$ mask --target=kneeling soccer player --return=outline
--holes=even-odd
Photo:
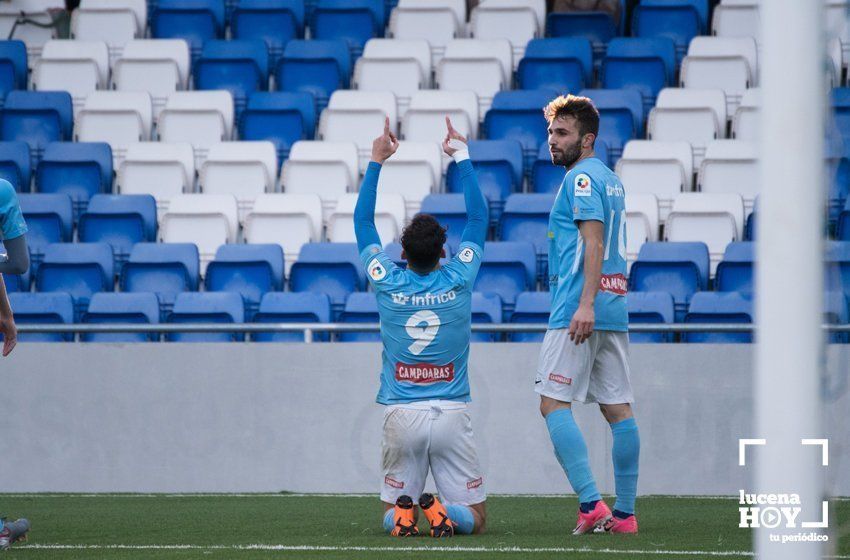
[[[411,536],[419,534],[416,524],[418,504],[431,527],[430,535],[440,537],[483,532],[486,518],[484,485],[467,408],[470,394],[467,372],[470,336],[472,288],[480,266],[488,221],[487,208],[469,157],[465,138],[455,131],[447,117],[447,134],[443,142],[444,152],[455,159],[461,173],[468,216],[458,254],[442,268],[439,260],[445,256],[446,231],[433,216],[418,213],[401,233],[402,257],[408,264],[408,269],[399,268],[383,251],[374,220],[378,180],[382,163],[397,151],[398,141],[386,121],[384,133],[373,142],[372,158],[362,183],[354,217],[358,249],[378,302],[383,348],[381,382],[377,402],[386,406],[383,429],[382,454],[383,483],[381,498],[385,505],[384,528],[393,536]],[[423,492],[430,466],[440,498]]]

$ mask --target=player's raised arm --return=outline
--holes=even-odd
[[[398,148],[399,142],[396,136],[390,131],[389,118],[386,118],[383,133],[373,141],[371,160],[363,179],[354,213],[354,225],[358,248],[361,252],[370,245],[381,243],[374,221],[378,181],[381,167],[384,161],[394,154]]]
[[[477,176],[470,160],[466,138],[454,129],[448,116],[446,116],[447,134],[442,144],[444,152],[455,160],[460,170],[467,215],[467,222],[463,232],[461,242],[467,241],[474,243],[483,248],[486,237],[488,221],[488,214],[487,205],[478,183]]]

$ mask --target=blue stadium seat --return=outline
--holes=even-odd
[[[344,309],[339,319],[340,323],[379,323],[378,307],[375,294],[371,292],[356,293],[356,292],[349,295],[346,301]],[[381,340],[380,332],[363,332],[342,332],[337,335],[337,340],[341,342],[375,342]]]
[[[600,113],[600,123],[599,138],[605,142],[609,150],[609,165],[614,166],[619,159],[626,141],[635,138],[642,138],[644,134],[644,112],[641,94],[635,90],[624,89],[613,90],[589,89],[581,91],[580,95],[590,97]]]
[[[516,305],[513,313],[510,318],[510,323],[548,323],[551,306],[551,294],[548,292],[524,292],[517,295]],[[529,332],[521,333],[512,333],[508,339],[512,342],[541,342],[544,337],[544,332]]]
[[[497,294],[503,299],[504,316],[509,317],[514,308],[517,295],[522,292],[533,290],[535,286],[536,259],[533,245],[526,242],[489,242],[486,247],[477,279],[474,286],[474,290],[487,294]]]
[[[151,20],[151,36],[159,39],[170,38],[187,40],[194,60],[201,54],[202,45],[209,40],[224,37],[225,23],[225,0],[158,0],[157,5],[152,11]]]
[[[316,105],[312,94],[305,92],[256,92],[249,97],[247,107],[243,113],[239,126],[240,140],[266,140],[274,143],[278,154],[278,160],[282,162],[287,159],[292,145],[299,140],[312,140],[315,134],[316,118]]]
[[[732,242],[726,248],[723,259],[718,265],[716,272],[715,289],[722,292],[737,292],[747,295],[753,294],[754,289],[753,278],[754,256],[755,246],[754,242]]]
[[[47,145],[42,159],[36,171],[36,187],[40,193],[67,193],[72,198],[76,219],[84,211],[90,199],[94,194],[111,192],[113,173],[113,163],[111,147],[106,143],[55,142]]]
[[[684,319],[684,323],[753,323],[752,300],[736,292],[699,292],[693,295],[688,311]],[[752,333],[714,332],[687,332],[682,334],[682,342],[693,343],[752,343]]]
[[[489,202],[491,213],[491,222],[498,220],[505,199],[513,192],[522,191],[523,163],[523,152],[520,143],[515,140],[473,140],[468,142],[471,161],[476,171],[480,188]],[[458,165],[452,161],[446,171],[446,188],[448,193],[463,193],[463,185],[461,180]]]
[[[756,196],[754,203],[752,212],[746,217],[744,236],[744,240],[749,241],[755,241],[757,233],[759,198],[760,197]],[[841,224],[839,219],[838,227],[840,228]],[[840,239],[840,234],[838,238]]]
[[[87,312],[83,317],[83,322],[90,324],[128,324],[156,324],[160,322],[159,302],[155,293],[111,293],[101,292],[93,295]],[[115,333],[82,333],[80,340],[84,342],[147,342],[156,341],[160,338],[158,333],[143,333],[117,332]]]
[[[838,220],[843,209],[847,198],[850,193],[850,160],[835,153],[835,157],[827,157],[827,179],[829,188],[827,197],[828,211],[828,220],[830,225],[835,225]],[[841,148],[835,148],[836,152]]]
[[[0,142],[0,179],[4,179],[8,181],[17,192],[30,192],[31,166],[29,147],[27,143],[19,141],[9,141],[7,142]]]
[[[314,37],[319,40],[332,39],[341,39],[347,42],[354,58],[359,56],[366,42],[373,37],[383,37],[386,20],[383,0],[319,0],[312,16],[311,30]]]
[[[850,308],[848,308],[848,297],[845,292],[829,290],[824,295],[824,313],[823,315],[825,324],[844,325],[850,323]],[[827,341],[830,343],[845,343],[850,342],[850,335],[847,333],[837,333],[833,332],[828,334]]]
[[[654,106],[656,97],[662,88],[675,86],[676,52],[674,42],[667,37],[656,37],[652,38],[616,38],[611,41],[601,67],[600,81],[604,89],[636,89],[641,93],[645,114]]]
[[[665,37],[671,39],[676,47],[677,61],[681,62],[692,38],[707,33],[708,7],[708,0],[642,0],[635,8],[632,15],[632,35],[636,37],[650,38],[655,37]]]
[[[242,299],[238,293],[228,292],[205,293],[189,292],[184,292],[177,295],[172,312],[168,317],[167,322],[173,324],[212,323],[244,323],[244,311]],[[179,332],[166,333],[165,340],[172,342],[227,342],[242,341],[244,337],[243,333],[229,332],[201,332],[197,333]]]
[[[590,41],[593,46],[594,57],[598,58],[604,55],[608,43],[618,35],[619,22],[615,22],[608,13],[601,12],[555,12],[547,15],[547,37],[569,37],[584,38]]]
[[[342,310],[349,293],[365,290],[366,284],[364,268],[360,261],[356,243],[307,243],[302,246],[298,259],[291,267],[289,281],[291,290],[295,292],[314,292],[325,293],[330,297],[334,312],[338,315]]]
[[[401,258],[403,248],[399,242],[391,242],[384,247],[384,251],[389,258],[399,267],[405,269],[407,268],[407,261]],[[445,266],[452,258],[452,249],[448,242],[444,248],[446,257],[440,259],[441,266]]]
[[[478,324],[498,324],[502,323],[502,302],[499,296],[495,294],[486,294],[478,292],[473,292],[471,302],[471,322]],[[472,332],[470,342],[492,342],[501,341],[503,337],[502,333],[494,332]]]
[[[538,193],[555,193],[559,189],[567,171],[561,166],[555,166],[552,162],[548,143],[543,143],[540,147],[538,156],[532,167],[531,176],[531,191]],[[605,165],[610,166],[608,145],[604,140],[597,138],[594,147],[595,156],[602,161]]]
[[[825,274],[826,278],[825,283],[828,291],[842,292],[846,297],[850,297],[850,242],[846,241],[828,241],[825,258],[826,268]]]
[[[546,271],[548,263],[548,236],[549,214],[554,203],[554,194],[515,194],[510,196],[507,201],[499,223],[499,233],[498,238],[503,241],[518,241],[529,242],[534,245],[537,256],[537,277],[542,281],[546,281]]]
[[[698,291],[708,290],[709,270],[709,255],[707,246],[701,242],[649,242],[642,245],[637,260],[632,266],[630,273],[630,292],[639,291],[657,291],[668,292],[673,296],[676,313],[676,323],[683,319],[692,295]]]
[[[464,196],[460,194],[433,194],[426,196],[423,200],[420,213],[433,215],[447,230],[447,243],[454,251],[459,246],[467,218]]]
[[[45,247],[52,243],[68,242],[72,241],[73,226],[73,208],[71,198],[66,194],[22,194],[18,195],[18,199],[23,215],[28,227],[27,241],[31,256],[31,265],[34,273],[43,258]]]
[[[518,87],[523,90],[546,89],[564,93],[575,92],[593,85],[593,56],[591,44],[586,38],[566,38],[532,39],[527,45],[525,53],[519,64],[517,71]]]
[[[498,140],[518,140],[522,146],[525,159],[525,168],[530,170],[533,163],[537,156],[540,144],[547,141],[547,123],[542,110],[558,94],[554,91],[548,90],[519,90],[515,91],[501,91],[495,94],[491,108],[484,117],[484,128],[489,139]]]
[[[234,39],[259,39],[265,41],[269,52],[270,62],[272,66],[283,53],[284,47],[289,40],[304,37],[305,6],[303,0],[239,0],[231,15],[231,32]]]
[[[67,293],[58,292],[54,293],[12,293],[8,295],[11,307],[14,311],[14,316],[16,324],[69,324],[74,323],[74,304],[71,295]],[[64,342],[73,341],[74,337],[73,333],[18,333],[18,342]]]
[[[22,40],[2,40],[0,43],[0,105],[2,105],[2,101],[9,92],[15,90],[27,90],[28,68],[26,45]]]
[[[831,93],[833,114],[835,126],[843,140],[844,153],[845,157],[850,157],[850,87],[834,88]]]
[[[46,247],[43,261],[39,266],[36,275],[36,292],[68,292],[74,299],[75,319],[79,319],[88,307],[89,300],[94,293],[105,291],[113,291],[114,283],[114,273],[112,248],[105,243],[54,243]]]
[[[627,297],[629,324],[650,324],[673,323],[675,315],[673,296],[667,292],[630,292]],[[673,341],[673,336],[669,333],[653,332],[645,333],[632,332],[628,335],[630,343],[660,343]]]
[[[24,141],[29,145],[31,153],[31,161],[33,168],[41,157],[43,151],[49,143],[57,141],[71,141],[73,131],[73,119],[72,98],[68,92],[11,91],[7,96],[3,110],[0,114],[0,139],[8,141]]]
[[[337,89],[345,89],[349,87],[352,66],[350,54],[346,42],[339,40],[318,41],[292,40],[286,45],[283,55],[275,68],[275,80],[278,90],[311,93],[317,101],[317,111],[321,111],[327,106],[330,95]]]
[[[264,295],[260,303],[259,311],[254,317],[254,322],[259,323],[331,323],[331,305],[330,300],[326,294],[305,292],[301,293],[281,292],[269,292]],[[304,342],[304,334],[300,332],[260,332],[252,334],[252,340],[256,342]],[[326,342],[330,339],[327,332],[314,332],[313,337],[313,342]]]
[[[283,288],[284,258],[282,248],[276,244],[226,244],[219,247],[214,260],[208,266],[205,277],[205,289],[209,292],[225,291],[238,293],[242,296],[245,306],[245,315],[249,320],[258,309],[261,299],[266,292],[279,291]]]
[[[172,307],[178,293],[198,290],[200,272],[199,253],[196,245],[189,243],[137,243],[133,247],[128,260],[122,267],[120,282],[120,289],[124,292],[155,292],[160,300],[161,317],[165,317],[167,313]]]
[[[247,103],[248,97],[255,92],[268,89],[269,69],[268,49],[265,42],[259,39],[246,40],[213,40],[205,43],[200,57],[194,66],[194,80],[195,90],[228,90],[233,96],[237,119],[240,117]]]
[[[843,241],[850,241],[850,198],[849,196],[845,203],[844,208],[839,216],[836,229],[836,239]]]
[[[79,240],[85,242],[106,242],[112,246],[116,263],[116,270],[120,273],[121,266],[126,262],[134,245],[140,242],[156,242],[157,218],[156,201],[153,196],[146,194],[114,195],[104,194],[96,194],[91,199],[86,210],[80,217],[78,228]]]

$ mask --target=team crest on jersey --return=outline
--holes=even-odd
[[[379,281],[385,278],[387,273],[386,269],[377,259],[373,259],[368,266],[368,272],[370,277],[375,281]]]
[[[474,257],[474,252],[471,248],[467,247],[460,252],[458,256],[459,260],[465,263],[471,263]]]
[[[591,196],[591,182],[590,178],[587,174],[581,173],[576,176],[574,182],[574,194],[576,197],[581,196]]]

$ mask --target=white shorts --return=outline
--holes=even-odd
[[[584,343],[577,345],[569,339],[569,329],[553,329],[546,332],[542,345],[535,384],[535,391],[541,395],[565,402],[596,402],[602,404],[634,403],[634,399],[630,379],[628,355],[628,333],[613,331],[595,331]]]
[[[384,415],[382,447],[382,463],[383,479],[381,501],[393,504],[400,495],[408,495],[416,502],[424,489],[430,467],[439,495],[444,504],[474,505],[485,501],[486,497],[480,465],[474,443],[470,417],[465,403],[438,400],[387,406]]]

